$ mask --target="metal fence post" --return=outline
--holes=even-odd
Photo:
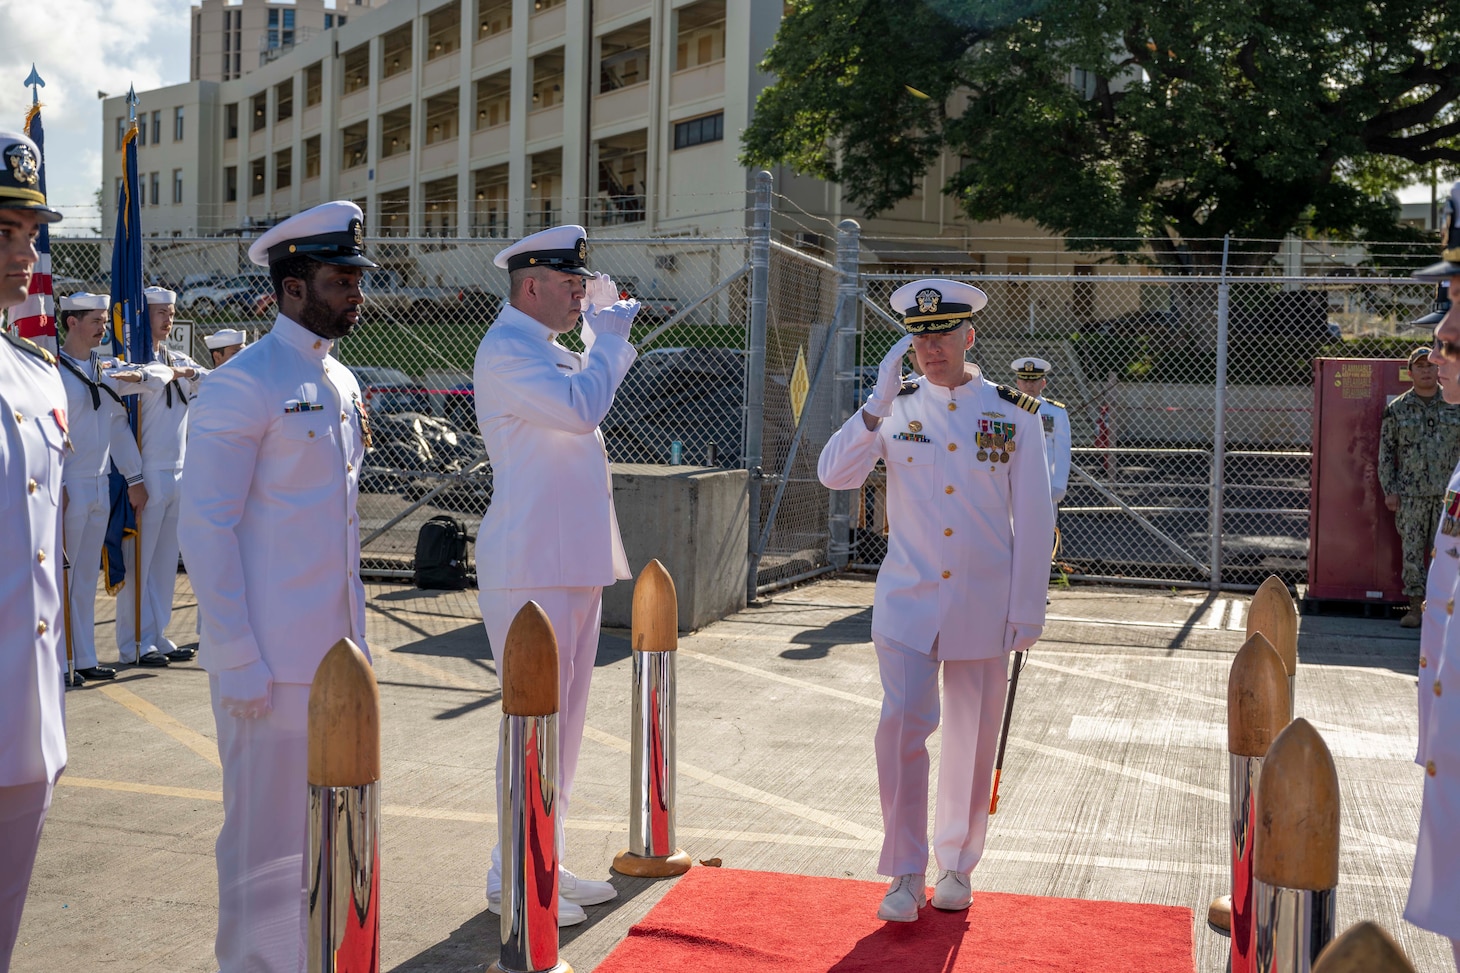
[[[750,230],[751,272],[749,332],[747,338],[744,443],[742,454],[749,474],[748,491],[749,516],[747,590],[747,602],[756,601],[759,559],[755,555],[755,545],[761,531],[761,493],[765,384],[765,369],[770,258],[772,177],[767,170],[756,173],[754,205]]]
[[[846,422],[852,411],[853,399],[856,393],[856,346],[859,305],[858,300],[860,226],[856,220],[846,219],[838,223],[838,248],[837,252],[839,317],[834,323],[834,359],[833,404],[830,411],[833,431]],[[860,491],[832,491],[829,504],[829,562],[839,571],[849,564],[851,508],[855,498],[860,498]]]
[[[1222,539],[1224,511],[1225,449],[1225,407],[1227,376],[1229,285],[1227,278],[1230,235],[1224,237],[1220,280],[1217,291],[1217,330],[1215,387],[1209,524],[1210,530],[1210,590],[1220,590],[1222,569]]]

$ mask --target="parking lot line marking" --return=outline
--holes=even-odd
[[[1245,632],[1244,616],[1246,611],[1247,603],[1233,598],[1230,605],[1227,628],[1230,631],[1240,631]]]
[[[1221,628],[1222,620],[1225,613],[1227,603],[1226,599],[1219,598],[1215,600],[1211,608],[1206,617],[1201,624],[1203,628],[1214,630]]]
[[[150,785],[121,781],[80,777],[70,773],[63,773],[58,781],[58,786],[98,789],[117,792],[132,793],[206,801],[222,803],[222,791],[217,791],[156,785]]]
[[[764,669],[705,654],[682,647],[676,650],[680,655],[759,677],[767,680],[814,691],[821,694],[856,704],[881,709],[881,700],[825,686],[805,680],[780,674]]]
[[[1227,699],[1203,695],[1156,684],[1148,683],[1084,669],[1079,669],[1063,666],[1036,658],[1032,655],[1025,660],[1027,665],[1077,677],[1093,679],[1127,687],[1157,692],[1174,697],[1203,703],[1225,709],[1227,705]]]
[[[221,769],[216,743],[177,720],[150,702],[121,686],[112,684],[100,687],[102,693],[144,720],[160,729],[213,765]]]

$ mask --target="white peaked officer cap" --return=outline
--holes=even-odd
[[[363,241],[363,212],[356,204],[347,200],[336,200],[313,207],[273,226],[252,243],[248,251],[249,258],[255,265],[267,267],[276,262],[296,256],[305,256],[326,264],[371,268],[379,266],[365,256]]]
[[[110,305],[109,295],[86,292],[79,292],[66,296],[58,297],[58,309],[62,311],[80,311],[107,310]]]
[[[1423,281],[1437,282],[1460,275],[1460,181],[1452,186],[1450,196],[1443,205],[1440,231],[1442,242],[1441,260],[1436,263],[1411,273],[1413,278]]]
[[[543,267],[591,278],[593,274],[586,266],[587,249],[585,228],[578,225],[565,225],[544,230],[526,237],[497,254],[494,260],[494,265],[509,272],[536,267]]]
[[[222,349],[237,345],[242,346],[246,345],[246,332],[239,329],[221,329],[214,333],[204,337],[206,348],[213,349]]]
[[[156,286],[148,286],[144,291],[146,302],[148,306],[159,305],[175,305],[177,296],[174,291]]]
[[[62,219],[62,214],[48,206],[46,198],[40,187],[41,154],[35,143],[23,134],[10,131],[0,131],[0,209],[24,209],[32,212],[40,223],[52,223]]]
[[[1039,380],[1053,369],[1049,362],[1041,358],[1029,356],[1020,358],[1011,363],[1010,368],[1015,371],[1017,378],[1024,380]]]
[[[955,329],[987,304],[987,295],[980,289],[970,284],[942,279],[922,279],[901,286],[890,295],[889,304],[893,311],[902,316],[904,329],[911,335],[948,332]]]

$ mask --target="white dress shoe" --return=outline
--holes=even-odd
[[[921,874],[909,874],[896,877],[877,910],[878,918],[887,921],[912,922],[917,920],[919,910],[926,902],[925,876]]]
[[[558,924],[559,928],[576,925],[586,921],[587,915],[580,906],[560,895],[558,899]],[[501,901],[500,892],[494,893],[488,893],[487,900],[488,911],[499,916],[501,912]]]
[[[600,904],[616,898],[618,892],[610,882],[585,879],[577,876],[566,868],[559,866],[559,893],[561,897],[580,906],[588,906]]]
[[[972,897],[969,873],[947,869],[940,871],[934,890],[932,905],[937,909],[949,911],[958,911],[966,909],[970,906]]]

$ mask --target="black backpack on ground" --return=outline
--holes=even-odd
[[[471,538],[462,522],[453,516],[442,514],[433,517],[420,527],[415,554],[413,584],[421,589],[460,590],[469,587],[467,546]]]

